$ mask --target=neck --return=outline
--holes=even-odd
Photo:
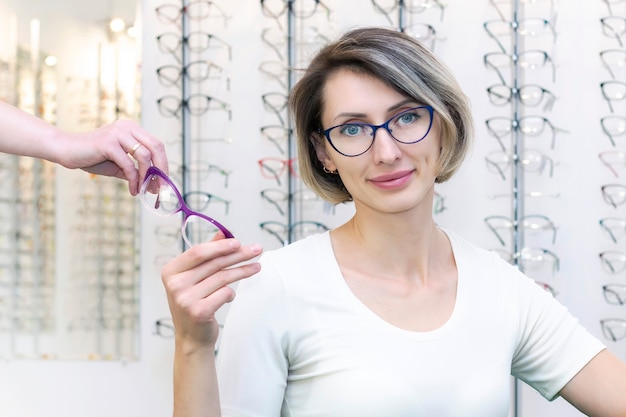
[[[348,259],[352,259],[353,264],[360,262],[374,273],[378,273],[407,278],[418,277],[423,280],[432,275],[432,269],[445,262],[451,254],[449,243],[444,233],[438,229],[430,211],[421,215],[417,213],[402,213],[365,215],[357,209],[357,214],[348,222],[334,231],[333,237],[344,251],[353,251],[359,255],[349,255]]]

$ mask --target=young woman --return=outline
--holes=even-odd
[[[300,174],[307,185],[331,203],[354,201],[355,215],[341,227],[264,254],[260,261],[240,265],[262,253],[258,245],[242,246],[235,239],[221,239],[195,246],[165,266],[162,273],[176,330],[175,377],[175,416],[455,416],[507,416],[510,402],[510,374],[522,379],[550,400],[560,395],[591,416],[626,416],[626,366],[584,329],[553,297],[494,253],[477,248],[453,232],[439,228],[432,218],[434,184],[450,179],[463,160],[472,135],[471,115],[467,100],[449,71],[413,38],[392,30],[365,28],[353,30],[320,51],[290,95],[298,138]],[[213,350],[219,330],[214,315],[221,305],[234,299],[234,293],[227,285],[256,274],[253,278],[241,282],[226,319],[216,370]]]
[[[11,154],[45,159],[71,169],[79,168],[94,174],[117,177],[128,181],[130,194],[136,195],[148,168],[153,164],[167,172],[168,164],[164,144],[132,121],[119,120],[101,128],[87,132],[71,133],[63,131],[45,121],[0,100],[0,152]]]

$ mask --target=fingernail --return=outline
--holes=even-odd
[[[258,244],[254,244],[250,246],[250,250],[255,254],[258,254],[262,252],[262,246]]]

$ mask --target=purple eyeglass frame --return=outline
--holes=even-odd
[[[226,238],[234,238],[234,235],[224,226],[214,219],[201,213],[195,211],[189,208],[178,189],[171,179],[162,171],[158,167],[151,166],[147,171],[142,186],[142,190],[147,189],[146,184],[151,176],[156,175],[162,178],[174,191],[179,201],[180,207],[179,209],[172,213],[172,215],[182,211],[184,216],[183,225],[182,223],[181,230],[185,227],[187,220],[190,216],[197,216],[211,223],[223,233]],[[142,202],[147,206],[146,202],[142,198]],[[155,209],[153,207],[147,207],[151,210]],[[185,236],[184,231],[182,236]],[[188,244],[191,243],[187,241]]]

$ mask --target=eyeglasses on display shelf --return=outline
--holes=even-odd
[[[164,338],[173,338],[175,335],[175,331],[173,321],[169,316],[164,318],[160,318],[155,321],[155,329],[154,334]]]
[[[613,102],[621,101],[626,99],[626,82],[620,81],[607,81],[600,83],[600,86],[603,98],[607,101],[611,113],[614,113]]]
[[[377,13],[382,14],[391,26],[401,26],[399,14],[421,15],[428,11],[433,10],[438,13],[439,21],[443,21],[445,8],[448,5],[438,0],[371,0],[372,6]],[[397,21],[394,21],[392,15],[398,16]]]
[[[610,75],[613,80],[617,79],[619,74],[623,75],[626,70],[626,49],[608,49],[602,51],[599,53],[602,64],[606,68]]]
[[[403,1],[397,0],[371,0],[372,4],[377,11],[384,14],[389,14],[399,9],[399,7],[404,7],[409,13],[421,13],[429,9],[437,8],[440,9],[442,14],[446,4],[438,0],[407,0]]]
[[[214,194],[209,193],[202,191],[191,191],[183,194],[183,199],[192,210],[203,212],[209,208],[209,206],[214,207],[217,205],[222,205],[224,209],[224,213],[228,214],[229,209],[230,205],[230,201],[223,198]]]
[[[210,111],[225,112],[228,116],[228,120],[232,120],[232,112],[229,104],[217,98],[207,95],[198,93],[192,94],[185,99],[172,95],[163,96],[157,100],[158,109],[161,114],[166,117],[173,117],[180,118],[182,109],[187,108],[192,116],[200,116]]]
[[[261,135],[275,145],[278,150],[281,154],[286,154],[286,149],[292,130],[281,125],[268,125],[260,127],[260,131]]]
[[[623,175],[626,174],[626,153],[620,150],[611,150],[607,151],[599,152],[598,156],[603,165],[607,167],[615,177],[625,176]]]
[[[290,174],[296,177],[299,177],[298,168],[298,158],[284,159],[273,157],[266,157],[257,161],[260,168],[262,176],[269,179],[274,179],[277,181],[277,185],[281,185],[280,177],[288,170]]]
[[[198,60],[190,63],[183,67],[176,65],[163,65],[156,70],[159,82],[165,86],[180,86],[180,81],[184,75],[190,81],[200,83],[209,79],[216,80],[223,80],[228,91],[230,88],[230,81],[229,77],[225,75],[226,70],[222,67],[213,62],[206,60]]]
[[[608,204],[617,209],[622,204],[626,203],[626,185],[622,184],[607,184],[601,186],[601,190],[604,201]]]
[[[302,19],[312,18],[318,11],[323,11],[329,17],[332,10],[320,0],[260,0],[260,3],[263,14],[268,17],[278,20],[289,11],[296,17]]]
[[[550,16],[552,20],[556,20],[555,6],[554,4],[555,0],[518,0],[517,4],[533,15]],[[512,6],[514,2],[510,0],[489,0],[489,2],[493,7],[501,20],[506,21],[512,17],[513,13]],[[541,10],[529,9],[535,6]]]
[[[495,41],[501,52],[505,53],[509,52],[503,43],[503,38],[511,38],[515,31],[519,36],[527,38],[541,38],[548,37],[555,43],[557,35],[556,31],[551,21],[546,19],[530,17],[518,20],[519,21],[499,20],[490,20],[483,23],[483,27],[489,36]],[[527,39],[523,42],[529,41]]]
[[[425,23],[419,22],[415,22],[417,23],[412,23],[403,28],[404,32],[416,39],[426,46],[429,50],[434,51],[437,41],[444,41],[446,38],[438,34],[436,29],[432,25]]]
[[[619,15],[619,12],[615,13],[614,12],[613,7],[622,3],[624,3],[624,0],[601,0],[606,4],[609,14],[609,15],[613,16],[615,15]]]
[[[154,335],[158,336],[165,339],[173,339],[175,336],[175,327],[173,321],[171,317],[163,317],[155,320],[154,325]],[[215,354],[217,354],[219,346],[219,338],[215,348]],[[222,324],[218,322],[219,329],[224,328]]]
[[[168,247],[173,246],[180,242],[182,238],[180,227],[173,225],[160,225],[155,228],[154,232],[157,242],[162,246]]]
[[[554,149],[555,146],[557,133],[570,133],[567,130],[554,126],[550,120],[543,116],[533,115],[522,117],[518,119],[514,119],[506,117],[491,117],[485,121],[488,132],[497,139],[503,151],[507,150],[502,140],[505,137],[516,131],[520,132],[525,138],[534,137],[541,137],[545,136],[550,138],[550,149]]]
[[[192,31],[186,36],[182,36],[176,32],[166,32],[161,34],[156,37],[158,47],[161,52],[170,54],[178,60],[178,54],[181,50],[183,46],[193,53],[201,53],[210,50],[226,50],[228,61],[232,60],[232,46],[215,34],[202,31]]]
[[[620,251],[612,250],[607,250],[602,252],[598,255],[602,265],[605,271],[611,274],[619,274],[626,270],[626,253]]]
[[[172,176],[178,179],[182,177],[184,173],[188,173],[196,179],[203,180],[209,179],[213,175],[217,175],[223,177],[223,186],[228,187],[230,178],[232,171],[207,161],[199,160],[195,160],[186,164],[180,165],[174,164],[170,164],[170,172],[173,172]]]
[[[609,318],[600,320],[600,323],[604,337],[609,340],[616,342],[626,338],[626,319],[616,318]]]
[[[275,114],[279,121],[280,125],[286,127],[286,119],[282,116],[287,110],[288,99],[288,95],[284,93],[278,92],[269,92],[265,93],[261,96],[265,109]]]
[[[171,216],[179,212],[183,212],[183,220],[181,228],[182,236],[186,244],[191,247],[192,246],[210,240],[215,233],[216,229],[222,232],[226,238],[233,238],[234,236],[228,229],[212,218],[192,210],[188,207],[178,189],[169,177],[156,167],[150,167],[142,184],[139,195],[144,206],[151,212],[160,216]]]
[[[611,115],[603,117],[600,120],[603,133],[608,137],[613,147],[617,146],[616,139],[621,136],[626,136],[626,117],[624,116]]]
[[[330,230],[327,226],[320,222],[307,220],[301,220],[289,225],[278,221],[267,221],[259,224],[260,228],[273,236],[285,247],[291,240],[298,240],[311,235]]]
[[[261,33],[261,38],[262,42],[276,54],[276,59],[280,62],[284,62],[286,58],[284,54],[287,48],[287,36],[280,27],[269,27],[263,29]]]
[[[289,193],[285,190],[274,188],[268,188],[260,191],[262,199],[277,209],[280,215],[286,215],[287,206],[291,203],[296,203],[300,207],[304,209],[315,206],[323,201],[320,197],[308,188],[303,188],[292,193]]]
[[[626,285],[622,284],[607,284],[602,287],[604,299],[608,304],[617,305],[626,305]]]
[[[288,88],[287,81],[288,75],[290,70],[294,70],[296,68],[292,68],[283,62],[275,60],[267,60],[261,62],[258,67],[259,71],[265,75],[269,78],[277,82],[284,90],[286,92]]]
[[[447,5],[443,2],[438,0],[410,0],[404,2],[407,11],[412,14],[420,14],[432,9],[435,9],[439,10],[440,17],[440,21],[443,21],[444,16],[444,12]]]
[[[521,104],[528,107],[537,107],[543,103],[543,111],[550,111],[557,99],[556,95],[549,90],[538,85],[532,84],[527,84],[517,87],[513,87],[506,85],[493,85],[487,88],[487,91],[490,102],[495,106],[503,106],[511,103],[512,99],[518,99]]]
[[[181,26],[181,21],[184,13],[191,20],[199,21],[209,19],[215,19],[222,20],[224,27],[227,27],[227,23],[230,18],[225,12],[215,1],[207,0],[191,0],[186,6],[182,7],[176,4],[164,4],[156,7],[155,12],[161,23]]]
[[[615,39],[620,47],[624,47],[624,42],[622,39],[626,32],[626,17],[622,16],[609,16],[599,19],[602,27],[602,32],[606,37],[610,38]]]
[[[526,247],[521,249],[521,251],[513,255],[513,259],[517,260],[518,264],[522,266],[525,272],[542,269],[547,265],[549,270],[553,275],[560,270],[560,258],[553,252],[545,248],[531,247]]]
[[[524,272],[529,273],[533,271],[547,270],[551,275],[555,275],[560,270],[560,258],[552,251],[548,249],[539,247],[523,247],[521,250],[515,253],[508,252],[504,250],[494,250],[502,258],[511,264],[516,264],[520,266]]]
[[[540,175],[547,171],[549,178],[553,176],[555,163],[552,158],[541,152],[533,149],[525,149],[520,157],[504,151],[491,151],[485,158],[487,167],[490,171],[498,173],[503,180],[506,180],[505,172],[512,168],[513,162],[518,161],[525,171],[535,173]]]
[[[486,68],[494,70],[503,85],[509,84],[511,82],[506,80],[501,69],[507,69],[511,72],[516,65],[521,69],[537,71],[547,67],[550,72],[553,83],[556,78],[556,70],[555,65],[551,57],[546,51],[538,50],[525,50],[514,55],[502,52],[491,52],[484,55],[483,60]]]
[[[610,217],[605,217],[599,220],[599,224],[601,228],[605,233],[613,242],[617,244],[619,240],[626,236],[626,218]]]
[[[434,192],[433,207],[433,214],[436,215],[440,214],[445,211],[447,207],[445,204],[445,196],[437,192]]]
[[[532,214],[523,216],[518,222],[506,216],[498,215],[485,216],[484,221],[488,227],[498,239],[503,247],[507,244],[500,231],[505,230],[512,233],[514,227],[519,226],[526,232],[534,234],[547,231],[550,232],[551,238],[551,243],[554,244],[556,239],[557,228],[551,219],[544,215]]]

